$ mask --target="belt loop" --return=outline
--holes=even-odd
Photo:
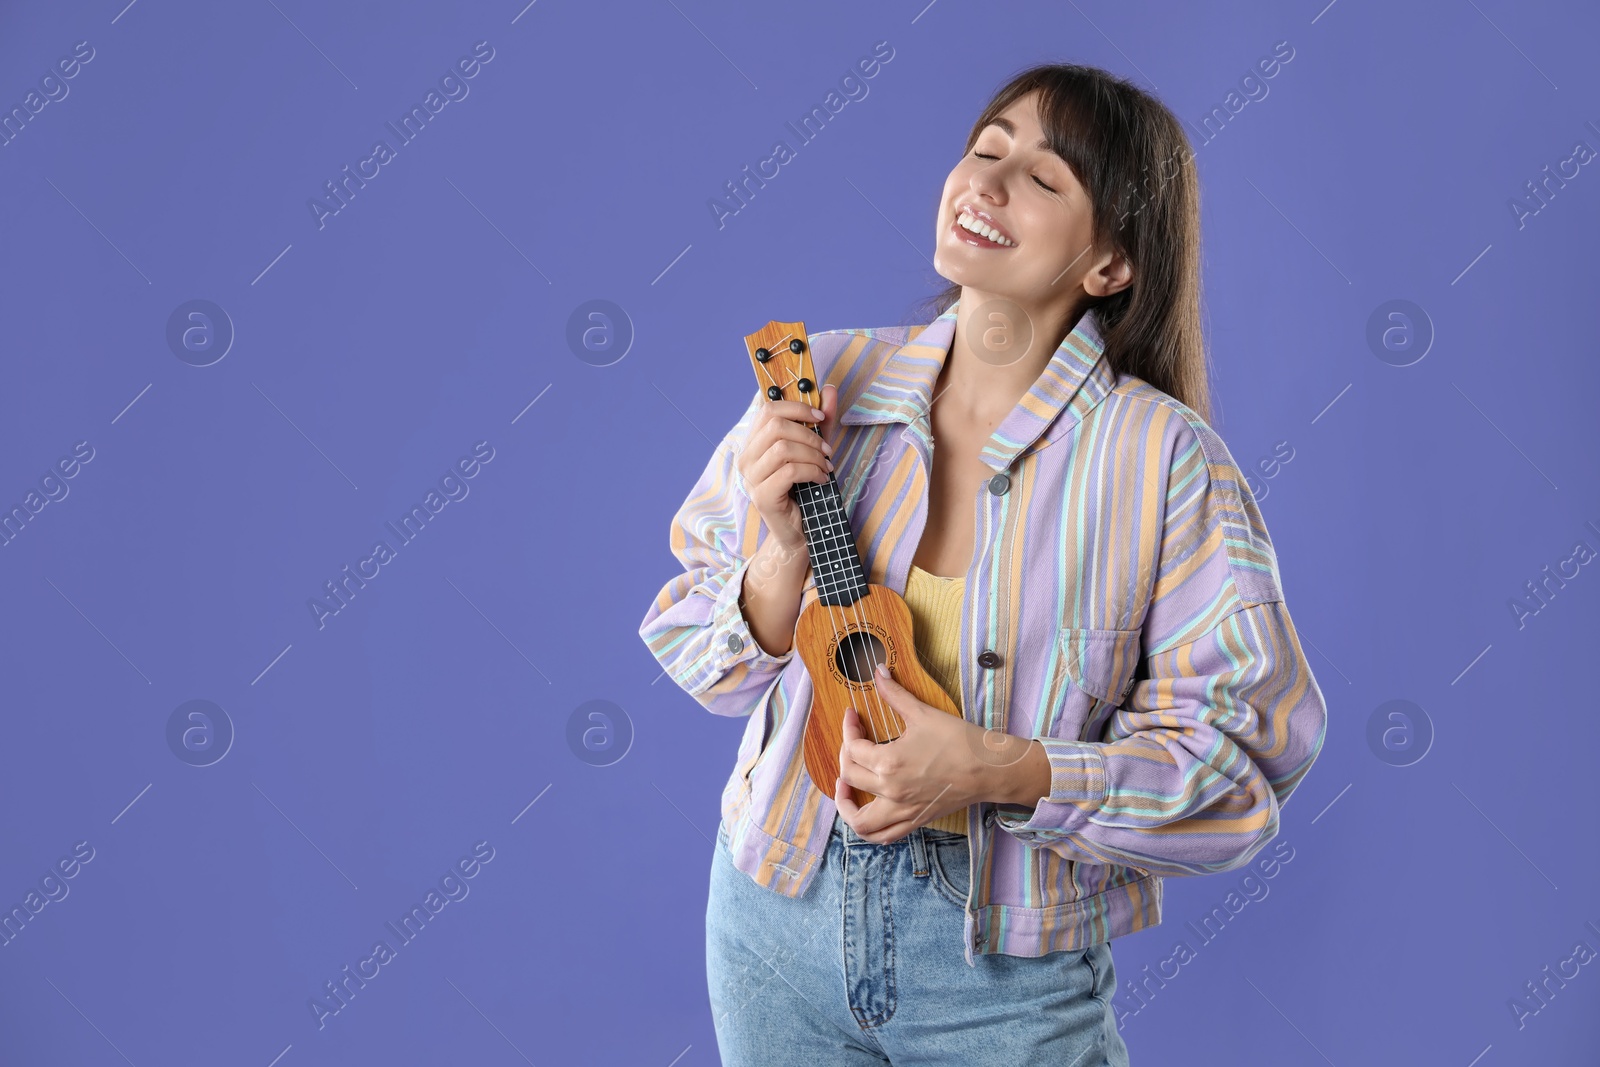
[[[928,846],[923,827],[918,827],[912,831],[909,836],[913,866],[914,877],[926,877],[929,871]]]

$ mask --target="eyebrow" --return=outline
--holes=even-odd
[[[1011,137],[1015,140],[1016,132],[1016,125],[1010,120],[1003,117],[997,117],[992,120],[990,125],[998,126]],[[1050,153],[1051,147],[1046,139],[1042,138],[1037,142],[1036,148]]]

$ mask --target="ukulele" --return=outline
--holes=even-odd
[[[864,734],[877,743],[890,743],[901,735],[905,723],[876,689],[873,672],[877,664],[886,663],[892,678],[924,703],[961,718],[962,712],[920,662],[915,651],[911,614],[903,598],[891,589],[867,582],[838,483],[832,470],[825,482],[796,482],[788,492],[800,509],[816,595],[799,613],[793,643],[812,680],[814,694],[803,738],[804,763],[814,785],[829,798],[836,792],[845,708],[855,707]],[[821,406],[803,323],[773,321],[744,339],[759,383],[769,401],[788,399]],[[875,795],[851,786],[854,802],[865,806]],[[816,424],[807,424],[814,433],[822,433]]]

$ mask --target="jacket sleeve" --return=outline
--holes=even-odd
[[[765,653],[749,629],[739,603],[746,571],[766,529],[735,465],[738,446],[763,400],[758,391],[742,416],[714,450],[710,460],[670,525],[670,548],[685,570],[668,581],[651,603],[638,633],[667,674],[711,713],[728,716],[746,716],[756,710],[795,653],[793,647],[779,657]]]
[[[1125,865],[1168,876],[1208,874],[1243,866],[1277,834],[1281,807],[1309,770],[1326,736],[1326,708],[1281,595],[1274,554],[1258,506],[1219,437],[1197,419],[1173,448],[1155,589],[1143,626],[1137,684],[1105,721],[1102,740],[1088,741],[1039,736],[1051,764],[1051,790],[1028,814],[997,807],[995,824],[1030,846],[1046,848],[1077,862]]]

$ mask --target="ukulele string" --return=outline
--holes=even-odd
[[[871,707],[865,708],[876,741],[888,733],[888,709],[883,707],[881,698],[871,680],[872,655],[867,651],[868,672],[863,675],[861,660],[862,650],[852,641],[848,653],[857,678],[866,678],[867,690],[882,713],[883,726],[879,722],[880,716],[875,715]],[[845,633],[846,627],[834,605],[824,603],[837,635]],[[860,631],[866,634],[865,622],[858,603],[851,603]],[[814,565],[812,586],[817,590],[819,601],[823,596],[820,572]],[[773,376],[767,364],[757,361],[758,365],[766,375],[770,383],[782,392],[782,387]],[[802,517],[814,520],[818,518],[819,509],[814,508],[809,514],[802,499],[800,506]],[[837,492],[837,477],[830,471],[829,480]],[[810,429],[821,437],[820,430],[813,424]],[[790,377],[797,382],[799,378],[790,370]],[[836,533],[829,538],[837,542],[839,538]],[[779,338],[778,345],[791,338]],[[840,494],[841,514],[842,519],[842,494]]]
[[[868,715],[873,721],[873,735],[875,741],[893,740],[890,735],[892,714],[883,704],[881,696],[878,692],[875,677],[869,674],[868,691],[881,716],[874,717],[872,708],[868,708]],[[861,632],[870,636],[858,598],[850,603],[850,608],[854,613]],[[841,518],[843,515],[844,500],[834,472],[830,472],[829,481],[833,486],[839,502]],[[869,646],[865,646],[864,653],[867,659],[869,672],[875,667],[876,663]],[[862,585],[866,585],[864,564],[861,571]],[[859,674],[860,668],[858,664],[857,669]]]
[[[887,736],[890,732],[891,712],[883,705],[881,696],[877,691],[875,678],[870,673],[876,662],[871,653],[870,646],[858,643],[852,647],[852,656],[858,676],[862,673],[858,655],[866,655],[868,670],[867,691],[881,715],[875,715],[871,706],[866,709],[869,720],[872,724],[873,739],[878,742],[894,739]],[[850,603],[849,610],[854,614],[859,633],[870,635],[858,598]],[[838,495],[841,518],[843,514],[843,495],[839,490],[836,476],[830,471],[829,481]],[[865,571],[861,570],[862,584],[865,585]]]

